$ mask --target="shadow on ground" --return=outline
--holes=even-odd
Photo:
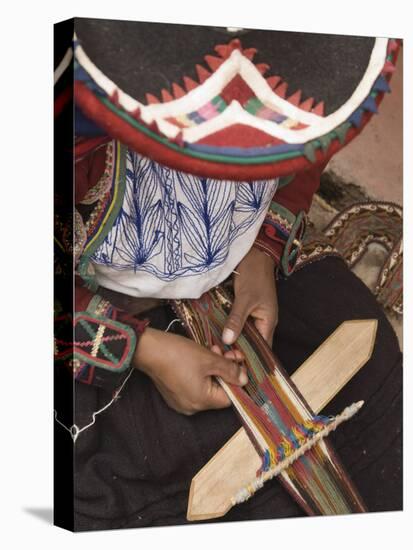
[[[25,508],[24,511],[28,514],[33,516],[49,524],[49,525],[53,525],[53,509],[51,508],[38,508],[32,507],[34,508]]]

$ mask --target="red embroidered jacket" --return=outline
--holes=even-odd
[[[75,380],[104,387],[112,391],[120,385],[129,371],[138,340],[147,323],[116,308],[97,293],[83,261],[83,254],[88,238],[92,238],[98,226],[104,218],[106,201],[112,200],[112,190],[108,187],[107,172],[107,139],[100,138],[79,142],[76,148],[77,158],[75,166],[75,194],[74,237],[67,230],[69,222],[59,217],[57,211],[56,237],[59,244],[57,259],[64,263],[64,255],[73,254],[78,261],[78,273],[75,278],[76,285],[74,293],[75,310],[74,317],[57,313],[56,320],[55,357],[58,362],[62,362],[74,373]],[[254,245],[274,259],[278,273],[287,276],[293,271],[305,227],[305,218],[319,184],[322,169],[317,168],[288,178],[282,178]]]

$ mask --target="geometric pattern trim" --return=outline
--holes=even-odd
[[[202,176],[242,180],[282,176],[308,168],[329,158],[360,132],[377,108],[384,94],[390,91],[389,83],[399,48],[397,40],[377,39],[366,74],[348,102],[331,115],[324,116],[322,102],[314,106],[311,98],[302,98],[301,89],[286,97],[286,83],[278,76],[262,76],[269,69],[268,65],[254,63],[252,50],[245,50],[238,38],[226,45],[216,45],[217,56],[204,56],[210,68],[199,72],[199,82],[190,81],[183,75],[186,88],[174,83],[171,93],[163,93],[161,100],[150,95],[146,105],[127,95],[94,65],[78,41],[74,42],[75,99],[81,110],[112,137],[119,139],[138,152],[172,168]]]
[[[75,332],[74,353],[74,357],[91,365],[97,366],[109,370],[117,372],[121,372],[125,370],[130,366],[129,361],[134,351],[136,337],[133,329],[128,326],[106,318],[95,318],[85,313],[76,313],[74,326]]]

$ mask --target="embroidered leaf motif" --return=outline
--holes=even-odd
[[[243,183],[202,178],[178,172],[158,164],[128,150],[126,172],[126,189],[123,204],[111,230],[92,258],[95,263],[105,265],[117,270],[127,270],[148,272],[165,281],[172,281],[179,277],[192,276],[217,267],[225,262],[233,242],[255,226],[255,233],[259,228],[258,221],[268,208],[278,185],[278,180]]]
[[[258,211],[262,205],[263,200],[266,188],[266,186],[268,190],[268,182],[259,181],[259,182],[244,183],[240,183],[237,190],[237,206],[236,210],[240,212],[245,212]]]
[[[231,242],[251,226],[255,219],[262,214],[264,209],[268,210],[268,205],[276,191],[278,186],[278,179],[274,182],[262,181],[246,183],[240,183],[237,188],[236,205],[235,211],[238,223],[234,223],[234,227],[231,236]],[[243,218],[239,215],[242,214]]]
[[[121,269],[132,269],[136,272],[141,266],[160,253],[162,247],[163,231],[163,207],[158,191],[158,181],[150,161],[128,151],[126,175],[128,185],[126,186],[124,202],[113,228],[105,240],[105,259],[111,258],[111,266]],[[94,260],[98,260],[99,256],[95,253]],[[108,263],[102,256],[103,263]]]

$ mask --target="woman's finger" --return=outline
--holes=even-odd
[[[222,351],[218,345],[214,345],[212,346],[211,347],[211,351],[216,354],[222,356]]]
[[[240,350],[236,349],[227,350],[224,353],[218,345],[214,345],[210,347],[211,351],[226,358],[230,359],[237,362],[243,361],[245,359],[244,355]]]
[[[217,383],[211,379],[208,394],[207,401],[205,405],[207,409],[219,409],[229,407],[231,404],[231,402],[227,395],[221,386]]]
[[[239,361],[243,361],[245,358],[244,354],[239,350],[237,349],[232,349],[224,352],[224,357],[239,362]]]

